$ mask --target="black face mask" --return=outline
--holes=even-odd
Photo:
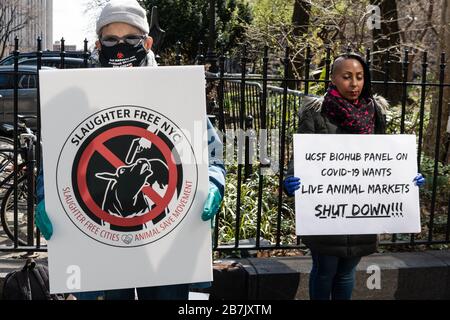
[[[135,46],[124,43],[120,43],[112,47],[102,46],[99,55],[99,60],[102,67],[136,67],[145,65],[146,60],[147,56],[147,52],[142,42]]]

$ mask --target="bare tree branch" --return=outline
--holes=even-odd
[[[33,11],[31,6],[14,0],[2,0],[0,3],[0,59],[4,56],[8,47],[12,35],[25,28],[28,24],[33,23],[36,17],[33,15]]]

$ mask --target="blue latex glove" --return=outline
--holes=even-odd
[[[286,192],[288,196],[294,196],[295,191],[299,190],[301,185],[301,179],[297,177],[291,176],[284,180],[284,187]]]
[[[415,177],[413,181],[415,185],[419,187],[423,187],[425,185],[426,181],[422,174],[420,173],[418,173],[416,177]]]
[[[219,209],[222,202],[222,196],[219,190],[215,184],[211,182],[210,183],[209,192],[208,197],[205,203],[203,212],[201,217],[203,221],[207,221],[212,220],[217,213]]]
[[[45,209],[45,201],[43,200],[39,202],[35,210],[35,223],[46,240],[50,240],[53,234],[53,227]]]

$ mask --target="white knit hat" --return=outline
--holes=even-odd
[[[112,23],[119,22],[126,23],[135,27],[141,30],[147,34],[149,33],[149,24],[147,18],[146,12],[139,4],[136,0],[110,0],[103,9],[97,21],[96,29],[97,35],[100,35],[101,29],[107,25]]]

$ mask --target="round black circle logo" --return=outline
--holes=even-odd
[[[75,129],[67,140],[60,154],[57,169],[57,184],[60,200],[67,215],[79,230],[91,238],[104,244],[120,247],[136,247],[157,241],[175,229],[190,210],[197,188],[197,167],[192,146],[183,132],[176,124],[162,114],[148,108],[133,106],[119,106],[105,110],[93,115],[84,121]]]

